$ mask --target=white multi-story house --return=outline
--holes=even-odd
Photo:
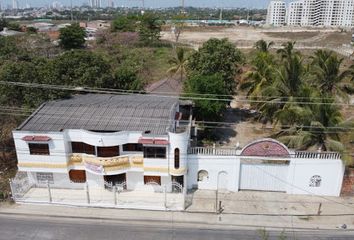
[[[266,22],[268,25],[277,26],[281,26],[285,25],[286,19],[286,5],[284,1],[280,0],[272,0],[274,1],[270,1],[269,5],[268,5]]]
[[[292,26],[300,25],[301,26],[308,26],[331,27],[354,27],[354,0],[300,0],[298,1],[290,2],[287,11],[287,25]]]
[[[154,182],[160,184],[168,184],[173,180],[183,185],[186,180],[187,149],[189,145],[189,123],[190,112],[183,110],[177,99],[163,99],[156,97],[117,95],[93,95],[89,94],[76,96],[70,99],[44,103],[38,110],[13,132],[17,153],[19,171],[27,172],[31,180],[38,185],[44,184],[47,180],[55,187],[65,187],[86,181],[92,186],[104,186],[104,182],[117,183],[126,182],[126,188],[132,190],[149,182]],[[184,124],[178,123],[183,116]]]
[[[144,190],[151,185],[164,187],[164,192],[173,192],[176,185],[185,196],[187,189],[197,189],[212,190],[221,189],[234,192],[245,190],[277,191],[292,194],[312,194],[336,196],[340,194],[344,171],[344,165],[338,153],[302,152],[291,150],[281,143],[272,139],[261,139],[250,143],[242,148],[197,147],[193,146],[195,136],[192,118],[192,106],[190,102],[182,102],[175,98],[147,95],[121,95],[85,94],[66,99],[47,102],[43,104],[13,132],[18,162],[19,175],[11,181],[13,195],[16,201],[33,201],[48,193],[43,188],[53,188],[60,201],[78,195],[83,196],[83,188],[88,188],[97,195],[97,189],[101,189],[98,196],[114,196],[104,191],[109,186],[119,186],[130,193]],[[70,192],[61,190],[70,188]],[[158,198],[154,195],[147,197]]]

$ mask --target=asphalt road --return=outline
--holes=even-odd
[[[65,240],[114,240],[173,240],[180,240],[184,239],[193,240],[212,240],[259,239],[266,239],[260,237],[259,230],[217,230],[196,228],[180,227],[177,228],[172,225],[168,226],[150,226],[132,223],[123,223],[104,221],[80,219],[46,218],[40,218],[25,216],[8,216],[0,215],[0,240],[42,240],[46,239]],[[354,232],[345,232],[341,230],[328,232],[321,231],[303,232],[285,232],[286,239],[310,239],[314,240],[319,239],[354,239]],[[266,232],[271,236],[267,239],[279,239],[280,232]]]

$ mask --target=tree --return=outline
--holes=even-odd
[[[183,81],[183,77],[186,73],[187,72],[186,68],[188,61],[188,59],[186,55],[186,50],[183,48],[176,48],[176,55],[172,58],[169,60],[169,64],[173,66],[169,69],[168,68],[168,73],[175,74],[179,73],[180,75],[180,79],[181,83]]]
[[[303,125],[289,130],[284,136],[280,136],[279,140],[283,142],[290,147],[298,149],[307,149],[310,147],[314,147],[323,151],[333,151],[344,152],[345,148],[340,139],[340,133],[350,132],[354,125],[354,121],[350,120],[344,121],[339,108],[335,103],[333,99],[328,98],[328,95],[322,95],[321,99],[316,101],[319,103],[311,107],[313,113],[310,117],[303,121]]]
[[[268,43],[262,39],[258,41],[255,44],[255,48],[260,52],[264,52],[268,53],[270,48],[274,45],[274,42],[270,42]]]
[[[172,21],[172,31],[173,33],[175,38],[175,42],[174,46],[176,47],[177,44],[179,40],[180,36],[182,32],[185,27],[185,23],[186,17],[184,14],[180,14],[180,15],[175,16]]]
[[[59,98],[67,95],[61,91],[50,90],[46,89],[38,88],[35,89],[27,86],[18,86],[9,84],[9,85],[3,84],[5,85],[0,85],[0,104],[4,104],[12,106],[37,107],[42,103],[47,100]],[[15,82],[27,84],[44,83],[49,83],[42,73],[43,68],[47,67],[47,63],[45,59],[35,59],[30,61],[7,62],[1,67],[0,74],[0,81],[11,82]]]
[[[159,40],[160,38],[161,27],[162,23],[158,16],[152,13],[148,12],[148,13],[143,14],[140,19],[140,23],[138,29],[140,40],[141,41],[145,44],[151,44]]]
[[[119,16],[113,20],[111,27],[112,32],[113,31],[122,32],[135,32],[136,30],[136,25],[137,19],[133,16],[127,16],[121,15]]]
[[[265,87],[269,86],[273,83],[275,75],[275,68],[274,55],[270,54],[268,50],[272,43],[268,43],[263,40],[259,40],[255,45],[256,49],[255,57],[251,60],[252,68],[250,71],[246,72],[243,80],[240,85],[240,89],[247,90],[247,96],[252,99],[257,99],[262,96],[262,91]],[[257,105],[256,103],[252,105]]]
[[[230,42],[226,39],[221,39],[211,38],[206,42],[196,51],[189,57],[187,67],[191,74],[204,75],[204,76],[211,75],[216,73],[220,74],[224,82],[224,86],[225,86],[229,94],[235,93],[234,92],[236,84],[235,77],[237,70],[237,64],[241,63],[243,59],[242,53]]]
[[[217,74],[207,76],[203,75],[195,75],[190,77],[185,81],[184,86],[184,92],[186,97],[192,97],[195,104],[197,111],[196,115],[204,120],[216,120],[220,119],[222,114],[226,107],[227,102],[222,100],[218,101],[215,99],[222,98],[221,95],[227,94],[223,79],[218,73]],[[200,94],[203,94],[202,99],[194,99],[196,96],[200,98]],[[214,100],[209,100],[208,98],[214,99]]]
[[[115,71],[114,76],[114,80],[110,86],[111,88],[129,90],[142,90],[143,88],[143,83],[139,77],[138,76],[136,71],[132,68],[128,66],[121,66]]]
[[[84,47],[86,34],[85,30],[78,25],[80,24],[72,24],[68,26],[60,29],[60,35],[59,37],[60,41],[60,45],[65,49],[75,49]]]
[[[335,53],[331,51],[321,50],[317,50],[312,58],[312,61],[310,66],[313,77],[313,84],[320,89],[321,93],[325,94],[329,93],[342,98],[343,99],[348,100],[348,96],[347,94],[354,85],[353,84],[354,82],[349,80],[348,75],[350,74],[350,70],[341,72],[340,70],[343,59],[338,57]]]
[[[46,77],[52,84],[67,85],[71,86],[84,87],[110,87],[108,83],[111,83],[113,78],[112,74],[112,70],[110,64],[100,55],[92,52],[81,50],[71,50],[73,51],[68,51],[61,55],[50,61],[47,68]]]

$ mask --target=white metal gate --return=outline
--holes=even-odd
[[[287,184],[286,186],[289,164],[257,163],[242,163],[240,171],[240,190],[250,190],[273,191],[286,191]]]

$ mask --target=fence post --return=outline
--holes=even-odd
[[[50,185],[49,180],[47,180],[47,186],[48,192],[49,200],[50,204],[52,201],[52,197]]]
[[[115,189],[113,189],[114,195],[114,205],[117,205],[117,186],[112,187]]]
[[[89,189],[88,183],[86,181],[85,187],[87,200],[87,204],[90,204],[90,200]]]
[[[9,179],[9,184],[10,186],[12,199],[16,202],[16,200],[14,190],[13,184],[11,179]]]
[[[167,191],[166,184],[164,184],[164,202],[165,208],[167,211]]]

